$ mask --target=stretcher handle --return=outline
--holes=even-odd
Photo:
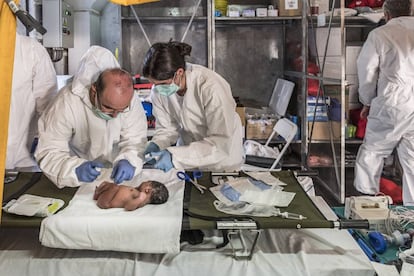
[[[354,220],[342,219],[339,221],[340,225],[340,229],[369,229],[369,221],[365,219],[366,220]]]

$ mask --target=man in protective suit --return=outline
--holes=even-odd
[[[411,0],[385,0],[383,7],[386,24],[371,31],[360,53],[357,61],[359,82],[359,99],[364,106],[361,112],[361,117],[368,119],[364,142],[360,147],[356,160],[354,185],[359,192],[373,195],[379,192],[379,183],[383,167],[384,160],[396,147],[403,171],[403,205],[414,205],[414,58],[414,19],[411,15]]]
[[[131,179],[136,175],[141,172],[143,163],[142,159],[147,139],[147,121],[141,102],[134,94],[132,79],[131,75],[120,68],[118,62],[110,51],[98,46],[92,46],[81,59],[79,67],[72,83],[63,88],[48,109],[39,120],[39,144],[35,156],[44,174],[59,187],[70,186],[78,186],[83,182],[93,182],[100,174],[100,167],[113,167],[111,178],[118,184]]]

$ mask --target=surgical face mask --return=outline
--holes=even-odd
[[[98,100],[97,91],[95,94],[95,105],[92,109],[94,113],[97,117],[102,119],[106,121],[113,119],[114,118],[110,115],[102,111],[97,107],[98,105]]]
[[[94,113],[97,117],[106,120],[104,121],[108,121],[114,118],[114,117],[111,116],[103,112],[99,109],[95,107],[92,108],[94,109],[92,109]]]
[[[168,97],[171,95],[176,93],[180,88],[180,86],[176,84],[175,83],[174,81],[176,74],[174,74],[173,80],[171,84],[163,84],[155,85],[155,90],[160,94],[164,96]]]

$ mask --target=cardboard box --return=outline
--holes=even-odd
[[[267,140],[270,136],[273,130],[273,128],[275,124],[275,120],[247,120],[246,127],[246,139],[263,139]]]
[[[329,124],[331,124],[332,130],[332,138],[336,140],[340,139],[341,131],[341,123],[339,122],[334,121],[331,121],[327,122],[314,122],[313,124],[313,128],[312,137],[310,137],[311,134],[312,122],[308,122],[308,133],[309,137],[313,140],[329,140],[330,138]]]
[[[278,11],[279,16],[287,16],[285,17],[294,16],[301,16],[302,14],[302,0],[279,0],[278,4],[278,8],[279,12]]]
[[[242,126],[245,126],[246,122],[246,108],[244,107],[236,107],[236,111],[240,117],[242,124]]]

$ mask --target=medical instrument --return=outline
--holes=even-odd
[[[280,212],[279,210],[279,216],[284,218],[289,219],[302,220],[308,218],[304,216],[299,214],[288,212]]]
[[[184,180],[191,183],[203,194],[205,189],[207,189],[206,187],[198,183],[197,179],[202,177],[202,172],[197,170],[192,172],[193,176],[194,179],[191,178],[186,172],[182,171],[177,172],[177,177],[182,180]]]
[[[378,256],[375,252],[365,241],[361,234],[357,231],[352,229],[348,229],[348,231],[357,242],[361,248],[367,256],[371,261],[380,262],[381,262]]]

